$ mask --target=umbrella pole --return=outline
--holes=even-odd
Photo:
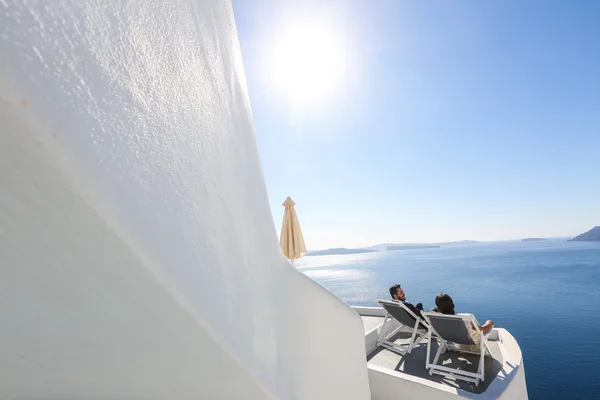
[[[294,267],[294,259],[291,259],[291,263]]]

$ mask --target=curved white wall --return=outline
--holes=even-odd
[[[292,268],[280,254],[260,167],[233,15],[229,1],[37,1],[0,1],[0,317],[3,327],[0,331],[0,396],[27,398],[193,398],[369,399],[363,330],[360,318],[340,301]]]

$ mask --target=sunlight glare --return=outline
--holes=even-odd
[[[329,100],[338,89],[343,81],[345,69],[345,55],[343,49],[343,44],[333,31],[323,26],[319,27],[312,23],[290,27],[274,48],[271,61],[271,81],[282,94],[295,103],[299,103],[304,106]]]

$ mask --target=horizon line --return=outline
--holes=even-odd
[[[449,241],[437,242],[386,242],[378,243],[373,245],[357,247],[339,247],[317,248],[307,249],[307,253],[312,251],[316,251],[336,249],[346,249],[350,250],[355,249],[369,249],[377,246],[386,245],[436,245],[460,243],[466,242],[477,243],[491,243],[504,242],[521,241],[525,239],[542,239],[546,240],[559,239],[570,239],[576,237],[570,235],[568,236],[537,237],[526,237],[518,239],[510,239],[488,240],[478,240],[470,239]]]

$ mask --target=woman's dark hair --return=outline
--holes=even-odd
[[[435,299],[435,303],[439,312],[443,314],[455,314],[454,305],[452,298],[447,294],[441,293],[437,295]]]

